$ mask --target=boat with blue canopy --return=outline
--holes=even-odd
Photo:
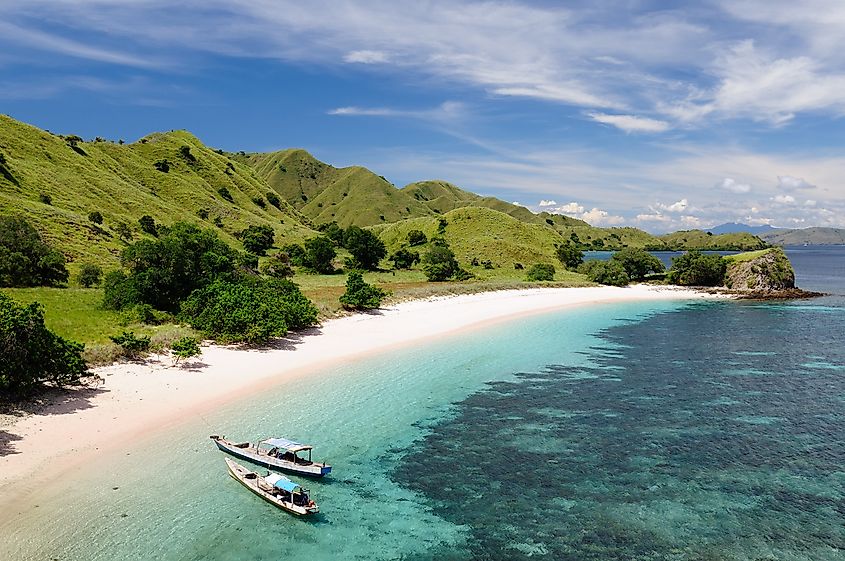
[[[331,466],[322,462],[316,462],[312,460],[312,454],[313,446],[278,437],[268,438],[254,443],[248,442],[236,442],[228,440],[224,436],[212,435],[211,438],[219,449],[232,455],[262,466],[300,475],[315,477],[322,477],[331,472]]]
[[[230,459],[225,458],[229,474],[248,489],[266,501],[290,513],[301,516],[319,513],[319,508],[314,501],[310,498],[309,491],[282,475],[267,472],[264,476],[252,471]]]

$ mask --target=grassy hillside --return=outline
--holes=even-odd
[[[135,240],[142,235],[137,219],[150,214],[161,225],[186,220],[217,228],[228,242],[240,246],[232,234],[250,225],[266,224],[272,226],[280,238],[300,239],[311,234],[299,212],[282,200],[278,209],[266,202],[268,187],[249,167],[233,161],[226,155],[208,148],[192,135],[183,131],[152,134],[134,143],[123,145],[106,141],[87,142],[52,134],[0,115],[0,152],[3,162],[0,174],[0,206],[3,212],[24,214],[50,243],[64,252],[69,261],[91,260],[109,266],[117,263],[117,256],[124,244],[119,239],[115,228],[120,221],[131,226]],[[87,217],[93,211],[101,212],[104,224],[97,225]],[[225,187],[233,201],[227,201],[218,191]]]
[[[281,196],[297,208],[315,224],[336,221],[342,228],[352,225],[365,226],[395,222],[408,218],[431,215],[433,211],[394,186],[385,179],[362,167],[356,166],[339,169],[319,161],[303,150],[296,149],[264,154],[251,154],[238,158],[248,164]]]
[[[716,235],[700,230],[689,230],[676,232],[660,236],[661,241],[665,242],[667,249],[733,250],[750,251],[767,248],[767,243],[756,236],[745,232],[739,233],[731,233]]]
[[[802,245],[806,244],[815,245],[841,245],[845,244],[845,229],[816,227],[809,228],[784,230],[780,229],[760,235],[766,242],[777,245]]]

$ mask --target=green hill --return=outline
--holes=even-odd
[[[0,115],[0,206],[4,212],[23,213],[50,243],[64,252],[69,261],[92,260],[108,266],[117,263],[117,256],[124,244],[119,240],[117,226],[121,222],[131,226],[135,238],[142,236],[137,219],[148,214],[159,224],[187,221],[216,225],[228,242],[239,245],[232,235],[249,225],[269,224],[280,238],[301,239],[312,234],[301,214],[283,200],[277,208],[267,202],[268,187],[251,168],[234,161],[222,152],[209,149],[190,133],[179,131],[152,134],[128,145],[99,140],[87,143],[78,138],[55,135]],[[95,211],[100,212],[104,220],[100,226],[87,217]],[[220,194],[228,192],[230,202]]]
[[[720,234],[716,235],[700,230],[687,230],[663,235],[659,237],[666,245],[668,249],[676,250],[689,249],[714,250],[729,250],[750,251],[767,248],[768,244],[756,236],[746,232]]]
[[[264,154],[250,154],[239,158],[254,168],[257,174],[277,192],[316,224],[336,221],[342,228],[352,225],[365,226],[394,222],[414,217],[432,215],[433,211],[394,186],[385,179],[362,167],[335,168],[316,159],[304,150],[294,149]]]
[[[813,227],[802,229],[776,229],[759,236],[767,242],[776,245],[802,245],[806,244],[813,245],[840,245],[845,244],[845,229],[818,227]]]

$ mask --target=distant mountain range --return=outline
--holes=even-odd
[[[821,227],[814,227],[799,229],[777,228],[768,225],[754,226],[738,223],[726,223],[707,230],[715,235],[744,232],[756,235],[768,243],[775,245],[838,245],[845,244],[845,229]]]

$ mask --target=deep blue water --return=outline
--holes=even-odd
[[[453,523],[468,528],[470,536],[464,549],[440,548],[412,557],[416,559],[497,559],[824,560],[845,559],[845,273],[844,247],[788,248],[801,287],[833,294],[821,299],[791,302],[710,302],[657,313],[639,321],[610,326],[599,334],[600,342],[583,351],[589,364],[555,363],[518,373],[512,380],[493,381],[458,404],[456,415],[438,424],[404,457],[392,475],[396,481],[426,497],[434,510]],[[548,334],[548,344],[555,345],[555,334]]]

